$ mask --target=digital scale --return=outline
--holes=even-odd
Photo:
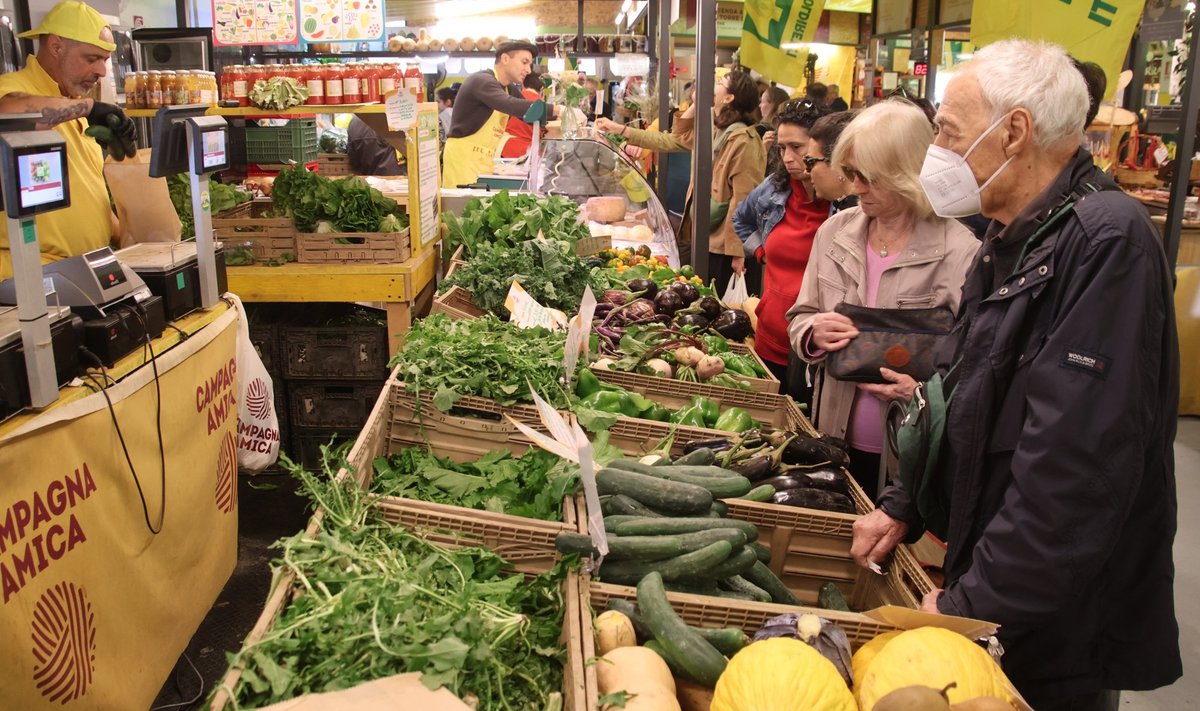
[[[21,336],[20,322],[16,307],[0,308],[0,421],[31,405],[27,373]],[[63,386],[82,373],[79,358],[79,348],[83,339],[83,321],[66,307],[51,306],[47,309],[57,385]]]
[[[152,294],[162,298],[165,316],[168,321],[174,321],[201,307],[199,264],[197,257],[197,245],[193,242],[157,242],[137,244],[115,252],[117,259],[140,278]],[[217,293],[224,293],[227,289],[227,276],[223,247],[218,244],[215,251]]]

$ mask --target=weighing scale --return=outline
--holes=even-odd
[[[168,321],[174,321],[201,307],[199,267],[196,242],[158,242],[137,244],[116,252],[116,258],[145,282],[150,292],[163,299],[165,316]],[[218,294],[227,291],[227,275],[223,248],[218,244],[215,251],[215,263]]]
[[[6,418],[31,405],[18,312],[16,307],[0,308],[0,419]],[[68,383],[82,372],[79,362],[79,349],[83,336],[83,321],[66,307],[48,306],[48,315],[57,385],[62,386]]]

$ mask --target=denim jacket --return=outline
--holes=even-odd
[[[791,183],[785,183],[782,189],[778,188],[773,177],[768,177],[752,191],[738,207],[733,218],[733,228],[743,244],[746,257],[753,259],[757,250],[765,244],[766,237],[784,217],[787,202],[791,194]]]

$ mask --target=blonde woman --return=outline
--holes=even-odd
[[[832,155],[832,166],[859,201],[859,206],[835,214],[818,229],[798,298],[787,314],[791,346],[806,362],[820,364],[829,353],[846,347],[858,334],[853,322],[833,310],[839,302],[877,308],[929,308],[948,305],[957,315],[963,281],[980,242],[957,221],[936,217],[918,180],[923,162],[935,135],[923,112],[906,102],[886,100],[859,113],[844,130]],[[852,475],[874,499],[883,444],[882,413],[887,401],[910,398],[916,383],[909,377],[884,368],[880,371],[888,384],[860,384],[836,379],[824,372],[816,385],[814,422],[822,432],[849,441]]]

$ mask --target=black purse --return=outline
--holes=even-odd
[[[886,383],[879,370],[884,367],[910,376],[918,381],[927,380],[934,373],[934,358],[941,341],[949,335],[955,323],[954,313],[946,306],[923,309],[887,309],[858,306],[844,303],[836,304],[834,311],[850,319],[859,333],[845,348],[829,353],[826,359],[827,373],[840,380],[868,383]]]

